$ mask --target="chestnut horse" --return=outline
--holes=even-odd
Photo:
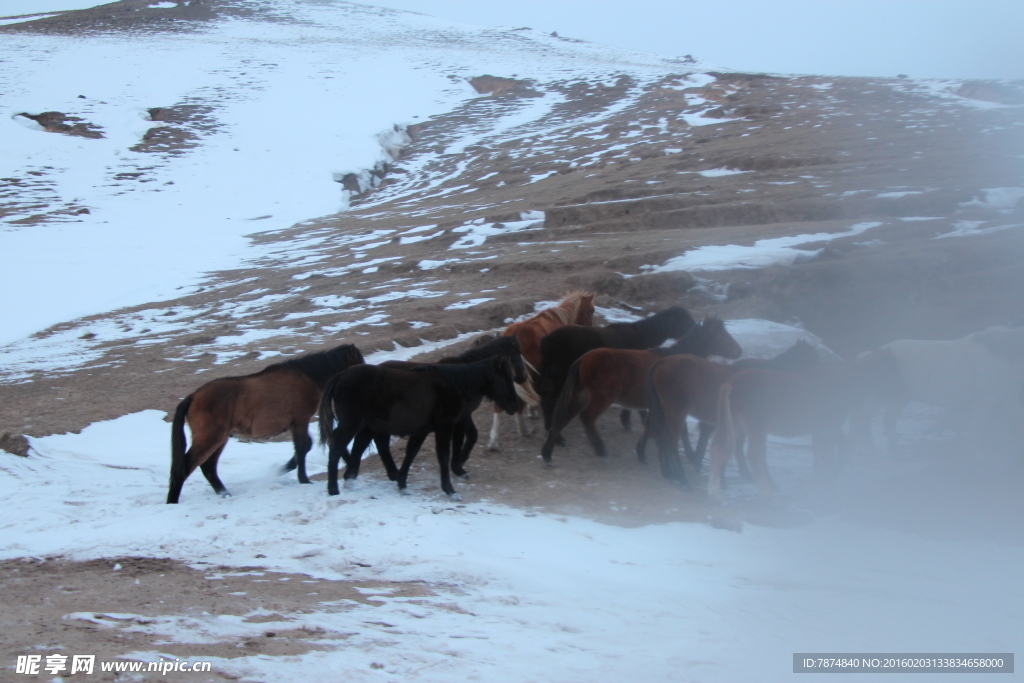
[[[681,354],[689,354],[703,358],[714,355],[732,359],[741,356],[742,350],[734,338],[728,333],[722,320],[714,316],[707,316],[671,347],[643,350],[600,348],[587,352],[573,363],[555,408],[551,429],[542,448],[542,457],[550,463],[552,451],[562,430],[578,414],[597,457],[607,458],[606,448],[595,426],[595,420],[615,402],[626,408],[647,409],[647,393],[645,389],[648,371],[661,358]]]
[[[307,426],[319,406],[322,389],[331,377],[351,366],[365,363],[362,354],[354,345],[345,344],[326,351],[312,353],[272,365],[255,374],[217,379],[202,386],[183,400],[177,407],[172,424],[172,458],[167,503],[177,503],[185,480],[199,466],[216,494],[230,495],[217,474],[217,463],[229,436],[236,435],[257,439],[264,439],[291,430],[299,483],[310,483],[305,471],[305,458],[312,445]],[[191,429],[193,442],[186,452],[185,421]]]
[[[688,311],[679,306],[673,306],[648,317],[631,323],[612,323],[603,327],[584,327],[577,325],[567,325],[557,329],[542,339],[540,377],[537,386],[545,421],[545,429],[550,430],[555,405],[568,376],[569,369],[575,361],[588,351],[599,348],[636,349],[647,349],[659,346],[668,339],[677,339],[683,336],[697,323]]]
[[[766,443],[768,433],[787,437],[811,434],[815,479],[821,482],[837,473],[840,465],[839,450],[843,440],[843,426],[849,415],[862,405],[872,383],[871,371],[861,363],[820,366],[798,373],[792,373],[763,369],[744,370],[723,383],[718,392],[717,411],[718,423],[712,447],[708,493],[715,498],[720,495],[724,467],[734,450],[734,439],[738,428],[743,430],[748,440],[747,455],[758,489],[762,496],[771,497],[776,489],[769,475],[766,463]]]
[[[565,295],[562,301],[557,306],[543,310],[526,320],[510,324],[503,332],[502,336],[515,336],[519,341],[523,357],[530,371],[529,381],[518,385],[517,392],[525,404],[535,408],[540,402],[535,389],[535,384],[541,364],[541,339],[559,327],[570,324],[593,326],[594,302],[595,294],[581,291],[574,291]],[[500,411],[495,407],[488,447],[491,451],[499,450],[499,421]],[[530,431],[523,417],[524,406],[517,412],[517,422],[520,436],[528,436]]]
[[[657,444],[662,476],[686,483],[686,477],[678,457],[677,447],[681,438],[688,461],[696,468],[700,468],[708,438],[718,420],[717,404],[720,387],[739,373],[754,367],[759,367],[791,372],[815,366],[818,361],[816,351],[805,342],[799,341],[772,359],[747,359],[728,365],[713,362],[690,355],[671,356],[658,361],[651,366],[646,385],[649,413],[644,435],[637,445],[638,459],[645,461],[644,447],[648,438],[653,437]],[[691,447],[687,434],[686,419],[691,414],[701,422],[700,440],[696,449]]]

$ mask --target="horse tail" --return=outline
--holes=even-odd
[[[337,383],[340,373],[333,376],[327,383],[322,392],[321,399],[318,411],[319,418],[318,422],[319,440],[321,446],[325,445],[330,446],[334,423],[336,418],[334,407],[334,395]]]
[[[582,358],[576,360],[569,369],[565,383],[555,405],[552,424],[552,431],[561,430],[568,421],[566,417],[569,411],[579,378],[581,362]]]
[[[648,369],[645,384],[645,389],[647,401],[647,416],[644,426],[644,436],[638,443],[638,456],[641,461],[645,461],[645,454],[640,450],[641,444],[646,445],[646,441],[653,437],[656,444],[660,444],[660,439],[666,428],[666,415],[657,386],[655,379],[655,369],[658,364],[656,363]]]
[[[709,494],[717,496],[720,490],[722,474],[729,459],[735,451],[736,437],[735,421],[731,406],[731,394],[734,384],[730,381],[723,384],[719,390],[716,413],[716,428],[713,436],[709,486]]]
[[[534,387],[533,377],[538,374],[538,370],[524,357],[523,362],[527,370],[527,379],[524,383],[515,385],[517,395],[523,402],[532,407],[540,405],[540,397],[537,393]]]
[[[194,398],[194,394],[187,397],[178,404],[172,421],[171,442],[171,456],[170,485],[171,489],[180,488],[189,474],[189,464],[186,457],[187,443],[184,428],[185,419]]]

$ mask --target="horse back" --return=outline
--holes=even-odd
[[[579,360],[579,384],[592,393],[597,392],[617,397],[617,402],[635,408],[646,408],[647,400],[645,389],[647,374],[652,365],[661,358],[657,353],[647,350],[635,350],[599,348],[584,353]]]
[[[856,406],[861,393],[850,368],[843,366],[824,366],[797,373],[761,368],[742,370],[729,381],[731,385],[730,399],[734,417],[750,428],[761,429],[769,433],[786,436],[809,434],[824,429],[837,430],[846,416]]]
[[[652,365],[648,375],[651,386],[664,406],[674,406],[678,410],[685,410],[704,422],[716,423],[717,400],[720,387],[732,378],[735,373],[730,366],[687,354],[682,354],[662,358]]]
[[[257,438],[266,438],[286,431],[295,420],[308,421],[316,412],[320,397],[320,390],[310,378],[296,370],[282,368],[271,372],[266,371],[246,376],[222,378],[206,383],[195,392],[186,418],[193,432],[208,431],[222,432]]]
[[[515,336],[519,341],[523,358],[536,368],[540,367],[542,360],[541,343],[543,338],[564,325],[561,319],[555,314],[546,309],[528,320],[510,324],[503,332],[503,336]]]
[[[981,346],[969,338],[953,340],[897,340],[881,347],[881,351],[890,355],[895,363],[904,392],[904,399],[937,405],[950,406],[968,405],[988,389],[987,385],[998,380],[993,375],[999,365],[992,363],[992,356]]]
[[[376,432],[402,436],[424,431],[433,431],[440,421],[454,421],[465,409],[467,402],[454,387],[428,369],[419,370],[405,367],[363,365],[350,368],[340,375],[333,390],[337,416],[340,421],[345,420],[357,429],[366,427]]]

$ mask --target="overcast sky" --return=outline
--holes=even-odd
[[[672,57],[690,54],[723,67],[756,71],[837,75],[892,76],[902,73],[915,77],[946,78],[1024,78],[1024,0],[615,0],[521,0],[498,2],[475,0],[379,0],[368,4],[403,9],[484,26],[526,26],[599,43],[641,50]]]
[[[365,0],[359,4],[384,6],[482,26],[529,27],[607,45],[636,49],[671,57],[691,54],[719,66],[743,70],[834,75],[891,76],[902,73],[915,77],[942,78],[1024,78],[1024,0],[614,0],[399,0]],[[66,9],[101,4],[95,0],[0,0],[0,15]]]

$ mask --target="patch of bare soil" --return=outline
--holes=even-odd
[[[305,575],[267,571],[258,567],[236,568],[209,566],[199,568],[168,559],[119,557],[81,562],[55,558],[0,561],[0,583],[3,587],[4,608],[0,618],[0,657],[5,663],[0,672],[0,680],[28,680],[14,674],[9,664],[25,653],[68,655],[96,654],[96,664],[90,681],[151,680],[219,682],[236,678],[219,672],[148,674],[141,678],[100,671],[100,661],[158,661],[125,657],[130,652],[159,652],[171,661],[178,658],[200,661],[213,657],[230,659],[251,655],[288,656],[319,650],[343,648],[348,635],[302,624],[303,614],[345,611],[356,605],[376,606],[383,603],[372,591],[380,588],[390,597],[429,599],[435,592],[426,584],[312,579]],[[212,615],[239,616],[245,636],[205,638],[197,635],[194,643],[162,636],[161,625],[181,619],[207,620]],[[294,626],[281,628],[281,622],[292,622]]]

